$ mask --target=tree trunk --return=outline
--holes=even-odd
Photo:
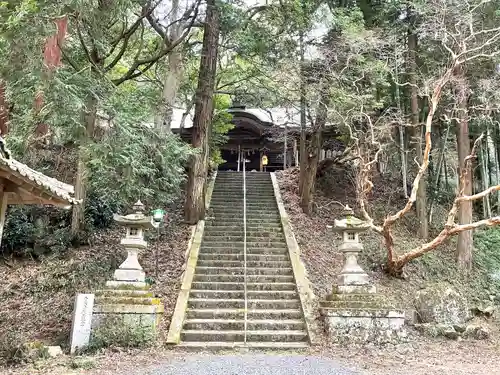
[[[495,133],[493,128],[493,133],[488,123],[487,128],[486,140],[488,152],[488,158],[490,163],[491,169],[489,185],[494,186],[500,184],[500,167],[494,138],[493,137]],[[492,201],[497,203],[492,205],[497,207],[497,213],[500,208],[500,190],[495,197],[492,197]]]
[[[66,35],[67,30],[68,20],[66,16],[65,16],[54,21],[56,25],[56,33],[48,38],[45,44],[43,57],[45,68],[45,73],[43,78],[44,82],[50,80],[52,73],[61,63],[62,54],[60,48]],[[49,128],[48,124],[42,121],[37,124],[35,131],[37,138],[44,138],[43,143],[49,143],[48,134],[49,136]],[[36,93],[34,107],[36,115],[40,112],[44,105],[44,97],[43,88]]]
[[[218,11],[216,7],[215,0],[207,0],[207,6],[202,50],[195,108],[195,113],[193,123],[193,138],[192,143],[194,147],[199,149],[199,152],[192,156],[190,162],[184,212],[186,222],[193,225],[205,217],[205,199],[206,181],[208,169],[208,159],[209,149],[208,145],[210,129],[213,111],[213,100],[216,70],[219,32],[219,18]]]
[[[81,138],[79,148],[79,156],[77,168],[77,172],[75,178],[75,199],[83,201],[81,204],[73,206],[71,229],[72,234],[75,235],[84,227],[85,218],[84,214],[85,210],[85,201],[87,189],[87,174],[86,161],[84,153],[84,149],[94,133],[97,110],[97,99],[93,96],[89,96],[87,100],[83,115],[83,122],[85,125],[85,130],[83,135]]]
[[[302,191],[300,195],[300,205],[304,212],[309,215],[312,214],[316,177],[320,153],[322,149],[322,131],[326,123],[330,98],[329,97],[328,86],[323,88],[323,90],[314,127],[306,152],[305,169],[304,167],[303,178]]]
[[[87,161],[85,155],[85,149],[90,141],[94,138],[95,127],[97,118],[98,100],[94,93],[90,92],[87,96],[85,106],[82,110],[82,123],[84,126],[83,133],[79,138],[79,148],[77,170],[75,178],[75,199],[81,200],[81,204],[73,206],[71,229],[71,233],[75,235],[84,228],[85,220],[85,202],[87,190],[87,169],[86,165]],[[98,70],[102,69],[103,65],[103,61],[100,57],[97,49],[93,48],[89,56],[92,60],[90,61],[92,65],[91,74],[99,74]]]
[[[409,197],[408,193],[407,174],[407,161],[405,135],[403,123],[399,121],[397,130],[398,130],[400,153],[400,160],[402,180],[402,186],[405,199]],[[394,100],[399,111],[401,111],[401,101],[399,83],[399,72],[398,65],[397,48],[397,44],[395,43],[394,59],[395,61],[395,71],[396,81],[394,87]]]
[[[160,107],[158,113],[155,123],[156,128],[162,133],[164,134],[170,131],[174,107],[182,76],[182,60],[181,45],[178,45],[169,53],[166,62],[168,70],[166,74]],[[173,0],[171,14],[169,21],[171,25],[170,33],[169,37],[171,41],[175,41],[179,38],[181,29],[181,24],[178,20],[179,8],[179,0]]]
[[[1,136],[5,136],[8,132],[9,115],[9,111],[8,104],[6,100],[6,86],[4,81],[0,79],[0,134]]]
[[[448,123],[444,136],[442,139],[436,169],[433,186],[432,187],[434,194],[431,198],[429,205],[429,213],[428,217],[429,223],[432,223],[433,207],[439,187],[440,182],[443,168],[446,169],[446,157],[445,159],[446,146],[450,130],[450,123]]]
[[[411,122],[410,134],[415,143],[415,147],[417,160],[421,163],[423,158],[422,143],[422,132],[419,120],[419,111],[418,92],[416,72],[417,72],[416,60],[417,36],[411,28],[408,34],[408,62],[410,90]],[[420,181],[417,192],[416,207],[417,217],[419,221],[419,234],[422,238],[427,239],[429,234],[428,229],[427,200],[427,184],[425,174]]]
[[[470,155],[471,150],[469,137],[468,116],[468,107],[469,87],[463,69],[458,69],[456,73],[458,107],[459,107],[457,130],[457,145],[459,164],[459,171],[458,175],[462,177],[459,195],[472,195],[472,168],[467,168],[465,161],[466,157]],[[462,269],[470,270],[472,266],[473,231],[465,231],[458,234],[457,251],[456,255],[458,264]],[[472,223],[472,201],[462,201],[459,206],[458,213],[458,218],[459,224],[467,224]]]
[[[487,144],[487,137],[485,141],[479,148],[480,175],[481,177],[481,188],[484,192],[490,185],[490,181],[489,162]],[[492,216],[492,211],[490,201],[490,196],[488,195],[483,198],[483,219],[486,219]],[[486,147],[483,145],[486,144]]]
[[[299,40],[300,48],[300,125],[301,127],[299,145],[299,195],[302,195],[305,176],[305,171],[307,162],[306,147],[307,136],[306,133],[306,88],[304,66],[305,57],[304,40],[303,32],[300,32],[300,42]]]

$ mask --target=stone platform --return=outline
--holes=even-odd
[[[108,282],[109,289],[97,290],[96,297],[93,313],[93,318],[92,325],[94,329],[112,320],[113,324],[120,323],[124,325],[133,326],[142,329],[150,330],[152,334],[156,334],[157,328],[160,322],[164,309],[159,298],[154,298],[149,285],[141,283],[143,285],[136,285],[122,284],[121,288],[113,282]]]

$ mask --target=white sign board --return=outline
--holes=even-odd
[[[73,354],[77,348],[85,348],[89,343],[91,330],[92,316],[94,301],[94,294],[77,294],[75,303],[70,343],[70,353]]]

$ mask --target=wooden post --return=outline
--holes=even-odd
[[[5,188],[4,184],[1,184],[0,187],[0,246],[1,244],[2,237],[3,235],[3,231],[5,223],[6,213],[8,201],[7,193],[5,192]]]
[[[238,143],[238,159],[237,172],[241,171],[240,170],[241,154],[240,146]]]
[[[295,161],[295,166],[298,166],[299,164],[299,156],[298,151],[297,142],[296,138],[294,138],[293,143],[293,153]]]
[[[259,169],[261,173],[263,171],[263,167],[262,158],[263,154],[262,150],[260,150],[259,157],[259,162],[260,166]]]
[[[287,168],[287,146],[288,148],[287,141],[287,129],[288,131],[287,123],[285,123],[284,138],[283,158],[283,170],[286,170]]]

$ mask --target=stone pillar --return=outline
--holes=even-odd
[[[403,311],[387,305],[384,301],[383,297],[376,294],[376,288],[371,282],[368,275],[358,263],[358,255],[364,249],[359,239],[359,234],[369,229],[369,224],[355,217],[352,210],[347,205],[341,220],[335,220],[333,229],[342,234],[342,242],[338,249],[344,254],[344,263],[341,271],[337,278],[337,284],[333,285],[332,292],[325,300],[320,302],[320,312],[324,319],[329,339],[333,342],[349,343],[356,342],[362,343],[371,342],[381,343],[399,341],[407,336],[404,327],[405,315]]]

